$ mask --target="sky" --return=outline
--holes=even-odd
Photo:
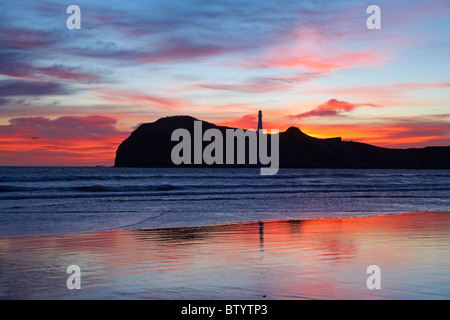
[[[264,127],[284,131],[293,125],[311,136],[320,138],[335,137],[392,148],[403,148],[450,145],[450,2],[446,0],[358,1],[190,0],[102,1],[43,1],[3,0],[0,11],[0,165],[113,165],[117,146],[138,126],[167,116],[186,115],[217,124],[256,130],[258,110],[262,110]],[[374,4],[381,8],[381,29],[368,30],[366,20],[371,16],[365,9]],[[66,13],[67,6],[77,4],[81,11],[81,29],[68,29],[66,23],[71,14]]]

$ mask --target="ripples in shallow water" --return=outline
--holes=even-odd
[[[149,230],[116,231],[62,236],[9,239],[0,239],[0,298],[47,299],[265,299],[314,299],[450,299],[450,250],[450,213],[415,213],[359,218],[261,222],[204,227]],[[79,265],[82,271],[82,290],[66,290],[66,268],[72,264]],[[366,268],[374,264],[381,267],[381,290],[368,290]]]

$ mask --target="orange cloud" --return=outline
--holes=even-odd
[[[66,116],[54,119],[50,119],[42,117],[20,118],[10,119],[9,124],[0,126],[0,165],[7,165],[112,165],[117,147],[121,141],[127,137],[128,133],[119,131],[115,128],[116,119],[104,116],[72,117]]]
[[[450,128],[449,123],[444,120],[412,118],[408,119],[374,119],[372,125],[351,124],[341,125],[319,125],[305,124],[301,126],[302,131],[312,136],[322,138],[326,138],[339,136],[348,141],[349,140],[371,144],[382,147],[395,148],[421,148],[427,146],[450,146]]]

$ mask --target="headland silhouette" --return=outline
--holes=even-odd
[[[298,127],[290,127],[285,131],[279,133],[279,154],[280,168],[343,168],[366,169],[450,169],[450,146],[401,149],[391,149],[353,141],[344,141],[339,137],[324,139],[316,138],[303,133]],[[182,128],[194,134],[194,122],[199,120],[190,116],[171,116],[162,118],[154,122],[142,124],[126,139],[120,144],[116,152],[115,167],[257,167],[246,160],[245,164],[235,164],[231,165],[223,164],[187,164],[175,165],[171,159],[171,152],[177,142],[171,140],[172,131]],[[219,130],[224,134],[227,129],[237,129],[224,126],[219,126],[202,120],[202,132],[214,128]],[[210,142],[203,142],[204,147]]]

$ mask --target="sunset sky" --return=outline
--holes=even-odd
[[[0,165],[113,165],[116,148],[138,125],[172,115],[188,115],[217,124],[245,128],[257,128],[257,111],[262,109],[265,128],[283,131],[294,125],[313,137],[336,137],[394,148],[401,148],[450,145],[450,4],[448,0],[352,1],[182,0],[113,1],[42,1],[2,0],[0,13]],[[67,7],[73,3],[81,7],[81,30],[66,29]],[[366,28],[367,6],[375,4],[381,8],[381,30],[370,30]]]

